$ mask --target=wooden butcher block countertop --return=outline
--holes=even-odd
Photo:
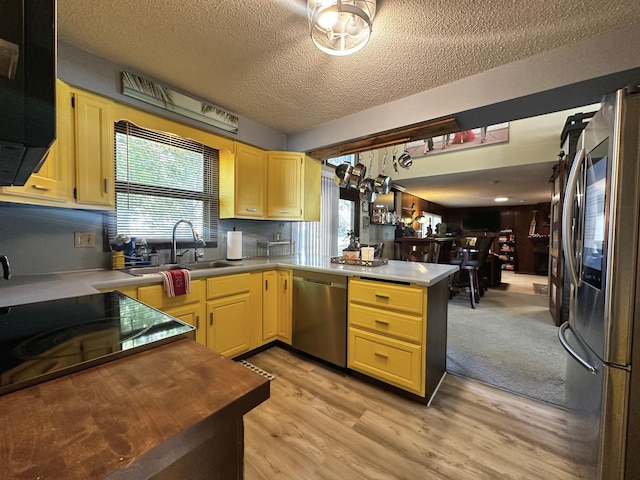
[[[228,428],[242,436],[242,416],[269,397],[269,380],[189,339],[182,339],[140,353],[5,395],[0,398],[0,479],[56,479],[149,478],[164,470],[174,468],[177,460],[202,447],[218,428]],[[225,434],[232,452],[238,450],[238,440]],[[198,456],[206,457],[213,453],[206,450]],[[239,462],[241,468],[242,450],[240,445]]]

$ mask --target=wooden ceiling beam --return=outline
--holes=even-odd
[[[390,146],[435,137],[460,131],[458,124],[455,117],[448,117],[403,127],[356,139],[343,143],[320,148],[305,152],[311,157],[323,161],[327,159],[349,154],[375,150],[386,146]]]

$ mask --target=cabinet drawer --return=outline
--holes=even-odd
[[[243,274],[239,274],[224,276],[207,278],[206,283],[207,299],[211,299],[233,295],[235,295],[246,292],[249,292],[251,284],[250,283],[250,273],[245,273]]]
[[[348,367],[410,392],[424,396],[423,350],[420,346],[382,336],[355,328],[349,328],[348,341]]]
[[[387,308],[406,312],[422,316],[426,299],[426,289],[415,286],[405,286],[388,283],[354,279],[349,281],[349,301],[361,303],[373,306],[376,308]]]
[[[163,285],[153,285],[138,288],[138,298],[141,302],[162,310],[186,304],[198,302],[202,299],[204,291],[203,280],[192,280],[189,294],[173,297],[169,297],[164,290]]]
[[[421,344],[423,339],[423,327],[424,323],[422,317],[398,313],[357,304],[349,304],[349,326],[367,329],[383,335],[390,335],[405,340]]]

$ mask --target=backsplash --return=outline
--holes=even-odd
[[[94,211],[24,205],[0,202],[0,254],[7,255],[11,264],[12,275],[19,276],[88,269],[111,268],[111,254],[103,250],[103,212]],[[217,248],[208,247],[204,249],[205,260],[226,259],[226,233],[234,228],[243,233],[242,252],[243,257],[255,257],[258,252],[258,243],[273,240],[276,234],[280,234],[281,240],[291,240],[292,222],[222,219],[219,222],[219,239]],[[74,232],[95,232],[95,247],[83,248],[74,248]],[[169,249],[158,250],[160,263],[166,263],[169,259]]]

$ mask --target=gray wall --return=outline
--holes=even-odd
[[[58,78],[70,84],[142,110],[192,126],[196,128],[269,150],[286,150],[286,136],[282,133],[245,117],[239,116],[238,132],[233,134],[179,115],[161,109],[121,94],[121,81],[120,76],[123,69],[154,80],[144,72],[139,72],[134,68],[115,64],[64,42],[58,41]],[[165,85],[169,87],[179,90],[171,85]],[[188,96],[190,92],[181,92]]]
[[[31,275],[79,270],[111,268],[111,254],[103,251],[103,212],[49,207],[32,206],[0,202],[0,254],[8,256],[11,266],[12,274],[16,276]],[[258,252],[258,243],[273,239],[273,234],[279,232],[283,240],[290,240],[292,222],[238,220],[234,219],[221,219],[219,225],[219,240],[217,248],[208,247],[204,249],[206,260],[226,259],[226,232],[235,229],[243,232],[243,256],[255,257]],[[92,248],[74,248],[74,232],[94,232],[96,236],[96,246]],[[169,259],[169,250],[158,250],[161,263],[167,263]]]

